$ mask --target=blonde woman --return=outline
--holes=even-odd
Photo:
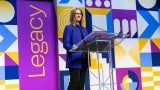
[[[68,90],[84,90],[84,86],[85,78],[88,67],[88,60],[87,55],[82,54],[82,52],[70,52],[70,49],[76,49],[78,48],[77,44],[83,39],[84,39],[84,37],[88,35],[88,33],[85,27],[82,26],[83,20],[82,22],[83,14],[83,13],[81,9],[79,8],[75,8],[71,10],[70,17],[70,24],[66,25],[64,30],[63,37],[63,46],[66,50],[67,51],[66,53],[67,57],[66,64],[66,68],[69,68],[70,77],[70,81],[68,86]]]

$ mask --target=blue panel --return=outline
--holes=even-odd
[[[157,0],[154,6],[150,8],[145,8],[138,2],[142,0],[136,0],[137,11],[138,10],[144,10],[157,11],[158,7],[158,1],[160,0]]]
[[[60,0],[59,3],[62,4],[66,4],[71,0]]]
[[[69,71],[60,71],[60,84],[61,90],[65,90],[65,87],[68,87],[64,85],[69,85],[67,83],[69,82],[65,83],[67,82],[63,82],[65,81],[65,77],[68,76],[69,76]]]
[[[61,90],[68,90],[66,88],[68,87],[69,79],[68,80],[69,75],[69,71],[60,71],[60,84]],[[85,87],[86,90],[90,90],[90,85],[89,80],[90,82],[89,77],[89,72],[86,73]]]
[[[69,82],[69,75],[65,76],[64,77],[64,90],[67,90]]]
[[[152,65],[155,66],[160,66],[160,53],[152,53]]]
[[[18,38],[12,34],[4,25],[0,25],[0,34],[3,38],[3,39],[0,43],[0,52],[5,52],[5,50],[9,48],[9,46]]]
[[[0,66],[0,80],[5,80],[5,67],[4,66]]]
[[[148,24],[148,25],[140,37],[141,38],[151,38],[154,33],[157,29],[158,27],[159,29],[159,23],[158,23],[156,19],[155,21],[155,18],[147,11],[138,11],[139,13],[145,20]]]
[[[113,28],[113,23],[112,14],[112,10],[110,10],[110,11],[107,15],[107,21],[106,19],[107,23],[107,31],[111,33],[114,33]]]
[[[141,66],[144,67],[148,66],[152,66],[152,60],[151,53],[140,53]]]
[[[86,9],[85,14],[86,12],[86,26],[88,33],[91,33],[92,31],[92,16],[90,12]]]
[[[19,77],[18,66],[5,66],[5,78],[6,80],[13,79],[19,79]]]

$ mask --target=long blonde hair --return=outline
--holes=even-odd
[[[75,14],[76,10],[80,10],[81,11],[82,19],[80,21],[79,25],[83,27],[84,27],[83,24],[83,13],[81,9],[79,8],[75,8],[71,10],[70,17],[70,22],[73,26],[74,25],[76,21],[75,20]]]

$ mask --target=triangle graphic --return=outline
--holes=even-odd
[[[59,63],[60,61],[59,66],[59,70],[66,70],[67,68],[66,67],[66,63],[59,55]]]
[[[125,68],[130,67],[139,67],[141,66],[137,64],[139,63],[135,62],[135,60],[131,59],[133,58],[129,56],[131,55],[127,55],[121,60],[120,61],[120,62],[116,64],[116,68],[122,68],[123,66],[123,68],[127,67]]]
[[[124,57],[127,53],[124,48],[120,45],[116,45],[118,46],[115,46],[115,59],[117,63],[124,58]]]
[[[144,47],[148,41],[148,39],[139,39],[139,51],[141,51]]]
[[[144,46],[139,48],[142,48],[138,51],[143,52],[151,52],[151,48],[150,39],[148,39],[146,43],[146,40],[144,45],[143,43]],[[143,41],[142,42],[140,41],[139,43],[142,43]]]
[[[152,39],[151,42],[151,46],[152,52],[160,52],[160,40],[158,39]]]
[[[66,54],[59,54],[60,57],[65,61],[66,61]]]
[[[16,52],[7,52],[5,55],[5,65],[8,66],[12,66],[20,64],[18,62],[18,53]]]
[[[140,65],[140,61],[139,50],[138,52],[139,49],[138,44],[137,44],[133,45],[133,46],[128,53],[129,53],[129,54],[138,65]]]

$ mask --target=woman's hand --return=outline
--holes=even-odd
[[[74,44],[72,49],[75,50],[79,47],[78,46]]]

